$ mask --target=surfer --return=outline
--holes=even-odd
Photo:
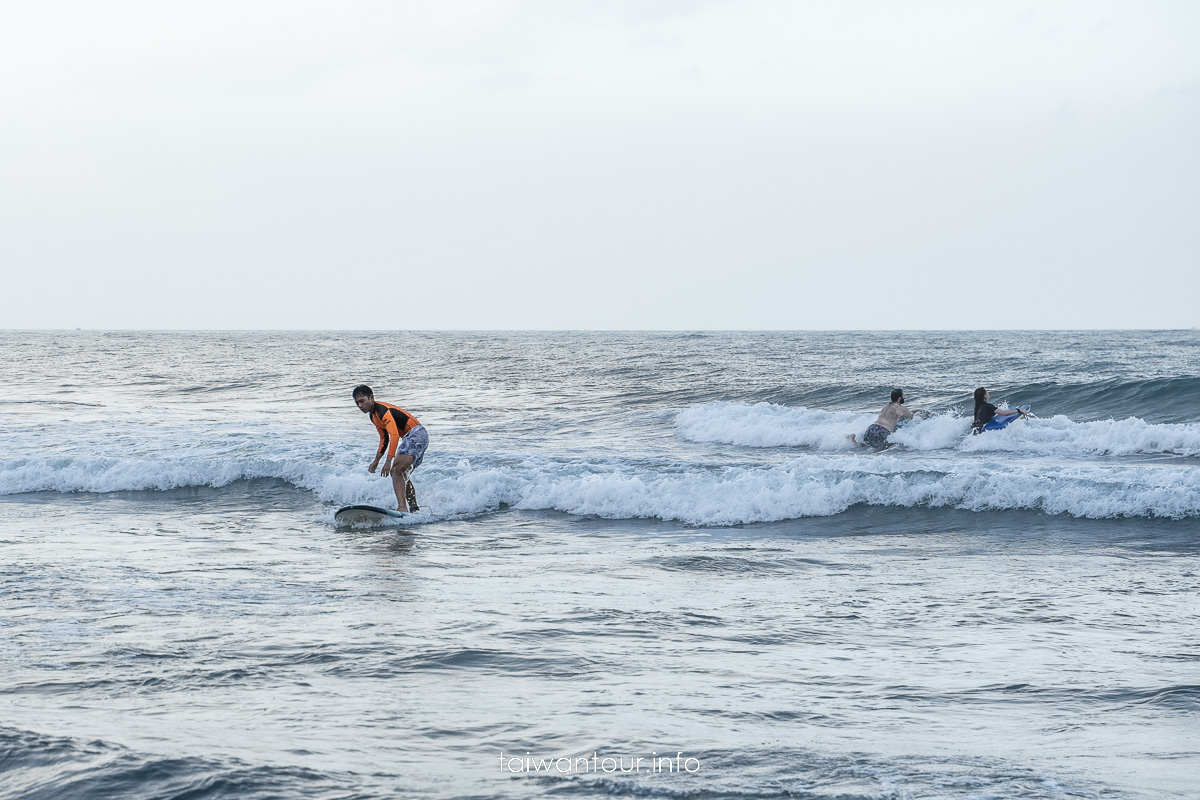
[[[374,399],[372,389],[364,384],[354,388],[352,395],[355,403],[362,412],[369,415],[380,436],[380,446],[368,469],[371,474],[375,472],[386,449],[387,453],[381,473],[384,478],[391,476],[399,511],[419,511],[414,488],[408,477],[422,462],[428,443],[428,433],[415,417],[397,406]]]
[[[974,392],[974,417],[971,427],[974,434],[981,433],[984,426],[991,422],[995,416],[1010,416],[1027,413],[1023,409],[999,410],[995,405],[988,402],[989,394],[985,387],[979,387]]]
[[[869,426],[863,435],[861,442],[857,439],[855,434],[849,434],[846,438],[856,445],[861,445],[880,450],[888,445],[887,439],[895,430],[900,421],[911,419],[918,414],[924,417],[928,417],[928,412],[920,409],[909,409],[904,404],[905,400],[902,388],[893,390],[890,396],[890,402],[884,406],[875,422]]]

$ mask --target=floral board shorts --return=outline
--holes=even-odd
[[[401,439],[397,447],[397,455],[411,455],[414,459],[412,469],[416,469],[422,463],[425,452],[428,446],[428,434],[423,425],[417,425],[405,436]]]
[[[862,443],[869,447],[876,448],[883,447],[886,443],[891,431],[877,424],[873,424],[867,428],[862,438]]]

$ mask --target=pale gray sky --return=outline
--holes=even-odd
[[[498,2],[56,1],[6,6],[0,44],[0,328],[1018,328],[1193,327],[1200,317],[1200,2],[685,2],[674,0]]]

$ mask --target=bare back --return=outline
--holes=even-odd
[[[915,414],[901,403],[897,402],[889,402],[882,409],[875,423],[883,427],[889,431],[894,431],[898,422],[902,419],[911,419]]]

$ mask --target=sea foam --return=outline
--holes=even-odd
[[[519,509],[548,510],[613,519],[652,518],[718,526],[835,515],[859,504],[905,507],[950,507],[980,511],[1023,509],[1091,518],[1130,516],[1194,517],[1200,514],[1200,474],[1191,469],[1163,468],[1156,469],[1082,466],[1045,468],[1032,473],[1012,470],[1007,464],[979,465],[947,471],[931,463],[918,463],[886,456],[837,458],[806,456],[786,459],[780,465],[662,472],[626,468],[576,475],[553,469],[527,470],[475,468],[445,472],[423,486],[437,510],[464,513],[488,511],[507,505]]]

